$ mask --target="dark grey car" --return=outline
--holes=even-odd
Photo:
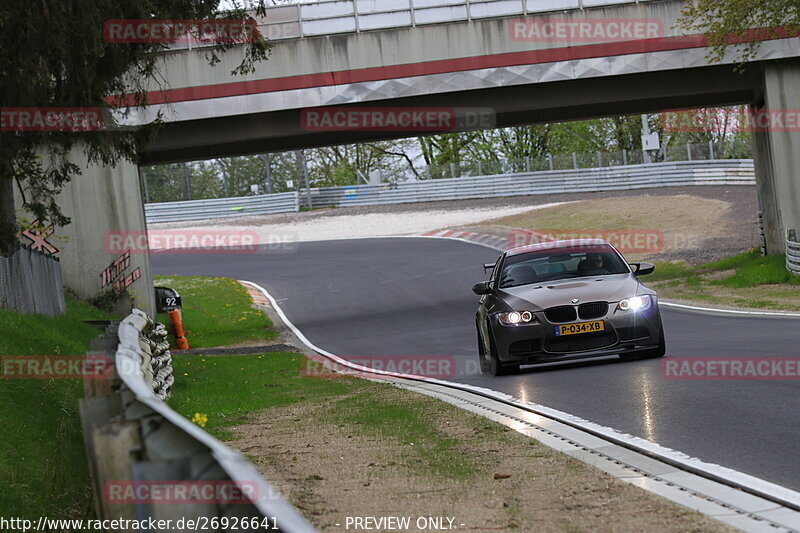
[[[495,264],[484,265],[485,270],[492,270],[490,280],[473,286],[473,291],[481,297],[476,323],[478,334],[478,348],[482,373],[499,375],[517,372],[521,365],[618,354],[624,359],[655,358],[665,355],[665,342],[656,293],[642,284],[638,277],[651,273],[655,267],[649,263],[627,263],[619,252],[608,242],[596,238],[542,243],[509,250],[503,253]]]

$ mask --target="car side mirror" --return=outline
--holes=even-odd
[[[634,273],[635,277],[647,275],[653,273],[655,269],[655,265],[651,263],[647,262],[641,262],[639,263],[631,263],[631,266],[635,267]]]
[[[475,294],[480,296],[485,295],[492,294],[493,290],[491,286],[491,282],[484,282],[478,283],[473,286],[472,290]]]

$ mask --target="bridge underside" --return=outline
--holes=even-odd
[[[668,109],[757,103],[763,101],[763,76],[760,66],[752,66],[740,74],[729,65],[627,75],[434,94],[407,98],[387,99],[360,105],[400,107],[470,107],[491,108],[496,114],[497,127],[588,119],[606,116],[658,112]],[[347,131],[328,132],[306,131],[301,126],[301,109],[288,110],[191,121],[168,123],[155,141],[142,156],[142,164],[154,164],[297,149],[328,145],[372,141],[409,135],[383,132]]]

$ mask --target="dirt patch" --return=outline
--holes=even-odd
[[[237,439],[229,443],[250,457],[263,474],[322,531],[344,531],[347,517],[409,517],[413,525],[419,517],[446,517],[459,529],[473,531],[731,531],[728,527],[623,482],[500,425],[436,400],[379,383],[332,402],[309,403],[270,409],[249,415],[247,423],[231,429]],[[417,440],[407,429],[419,426],[422,433]]]
[[[614,242],[630,260],[680,258],[690,260],[699,256],[703,257],[707,249],[736,238],[736,232],[733,225],[729,223],[732,211],[730,202],[686,194],[667,196],[652,196],[644,195],[634,198],[628,196],[586,200],[496,219],[462,229],[506,237],[513,234],[516,229],[537,231],[560,238],[574,238],[583,234],[605,238],[613,242],[622,237],[616,232],[634,230],[633,236],[641,234],[640,241],[633,240]],[[513,245],[525,244],[524,234]],[[653,236],[658,238],[658,247],[651,246]]]

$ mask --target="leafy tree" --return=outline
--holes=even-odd
[[[712,50],[711,58],[718,60],[722,58],[728,44],[740,44],[743,50],[745,61],[753,58],[761,41],[800,32],[800,0],[695,0],[687,3],[683,10],[680,26],[693,33],[707,34]]]
[[[0,2],[0,108],[83,107],[104,107],[107,97],[118,95],[134,95],[129,103],[136,105],[145,103],[145,91],[163,87],[159,56],[170,45],[165,43],[116,44],[104,40],[104,22],[116,19],[142,20],[185,19],[246,19],[249,15],[236,1],[226,2],[227,12],[220,11],[218,0],[83,0],[79,2],[62,1]],[[68,157],[71,148],[82,149],[90,162],[112,166],[124,159],[136,162],[138,149],[151,138],[157,126],[156,122],[133,131],[113,130],[86,132],[0,132],[0,254],[7,255],[15,250],[17,225],[13,191],[15,182],[23,198],[21,207],[31,212],[35,218],[62,226],[71,222],[56,203],[57,195],[70,180],[82,172]],[[234,75],[252,72],[255,63],[267,58],[269,46],[261,35],[245,45],[242,62],[232,71]],[[220,55],[235,44],[218,42],[205,49],[209,65],[218,64]],[[256,2],[256,15],[264,16],[266,7],[263,0]]]

